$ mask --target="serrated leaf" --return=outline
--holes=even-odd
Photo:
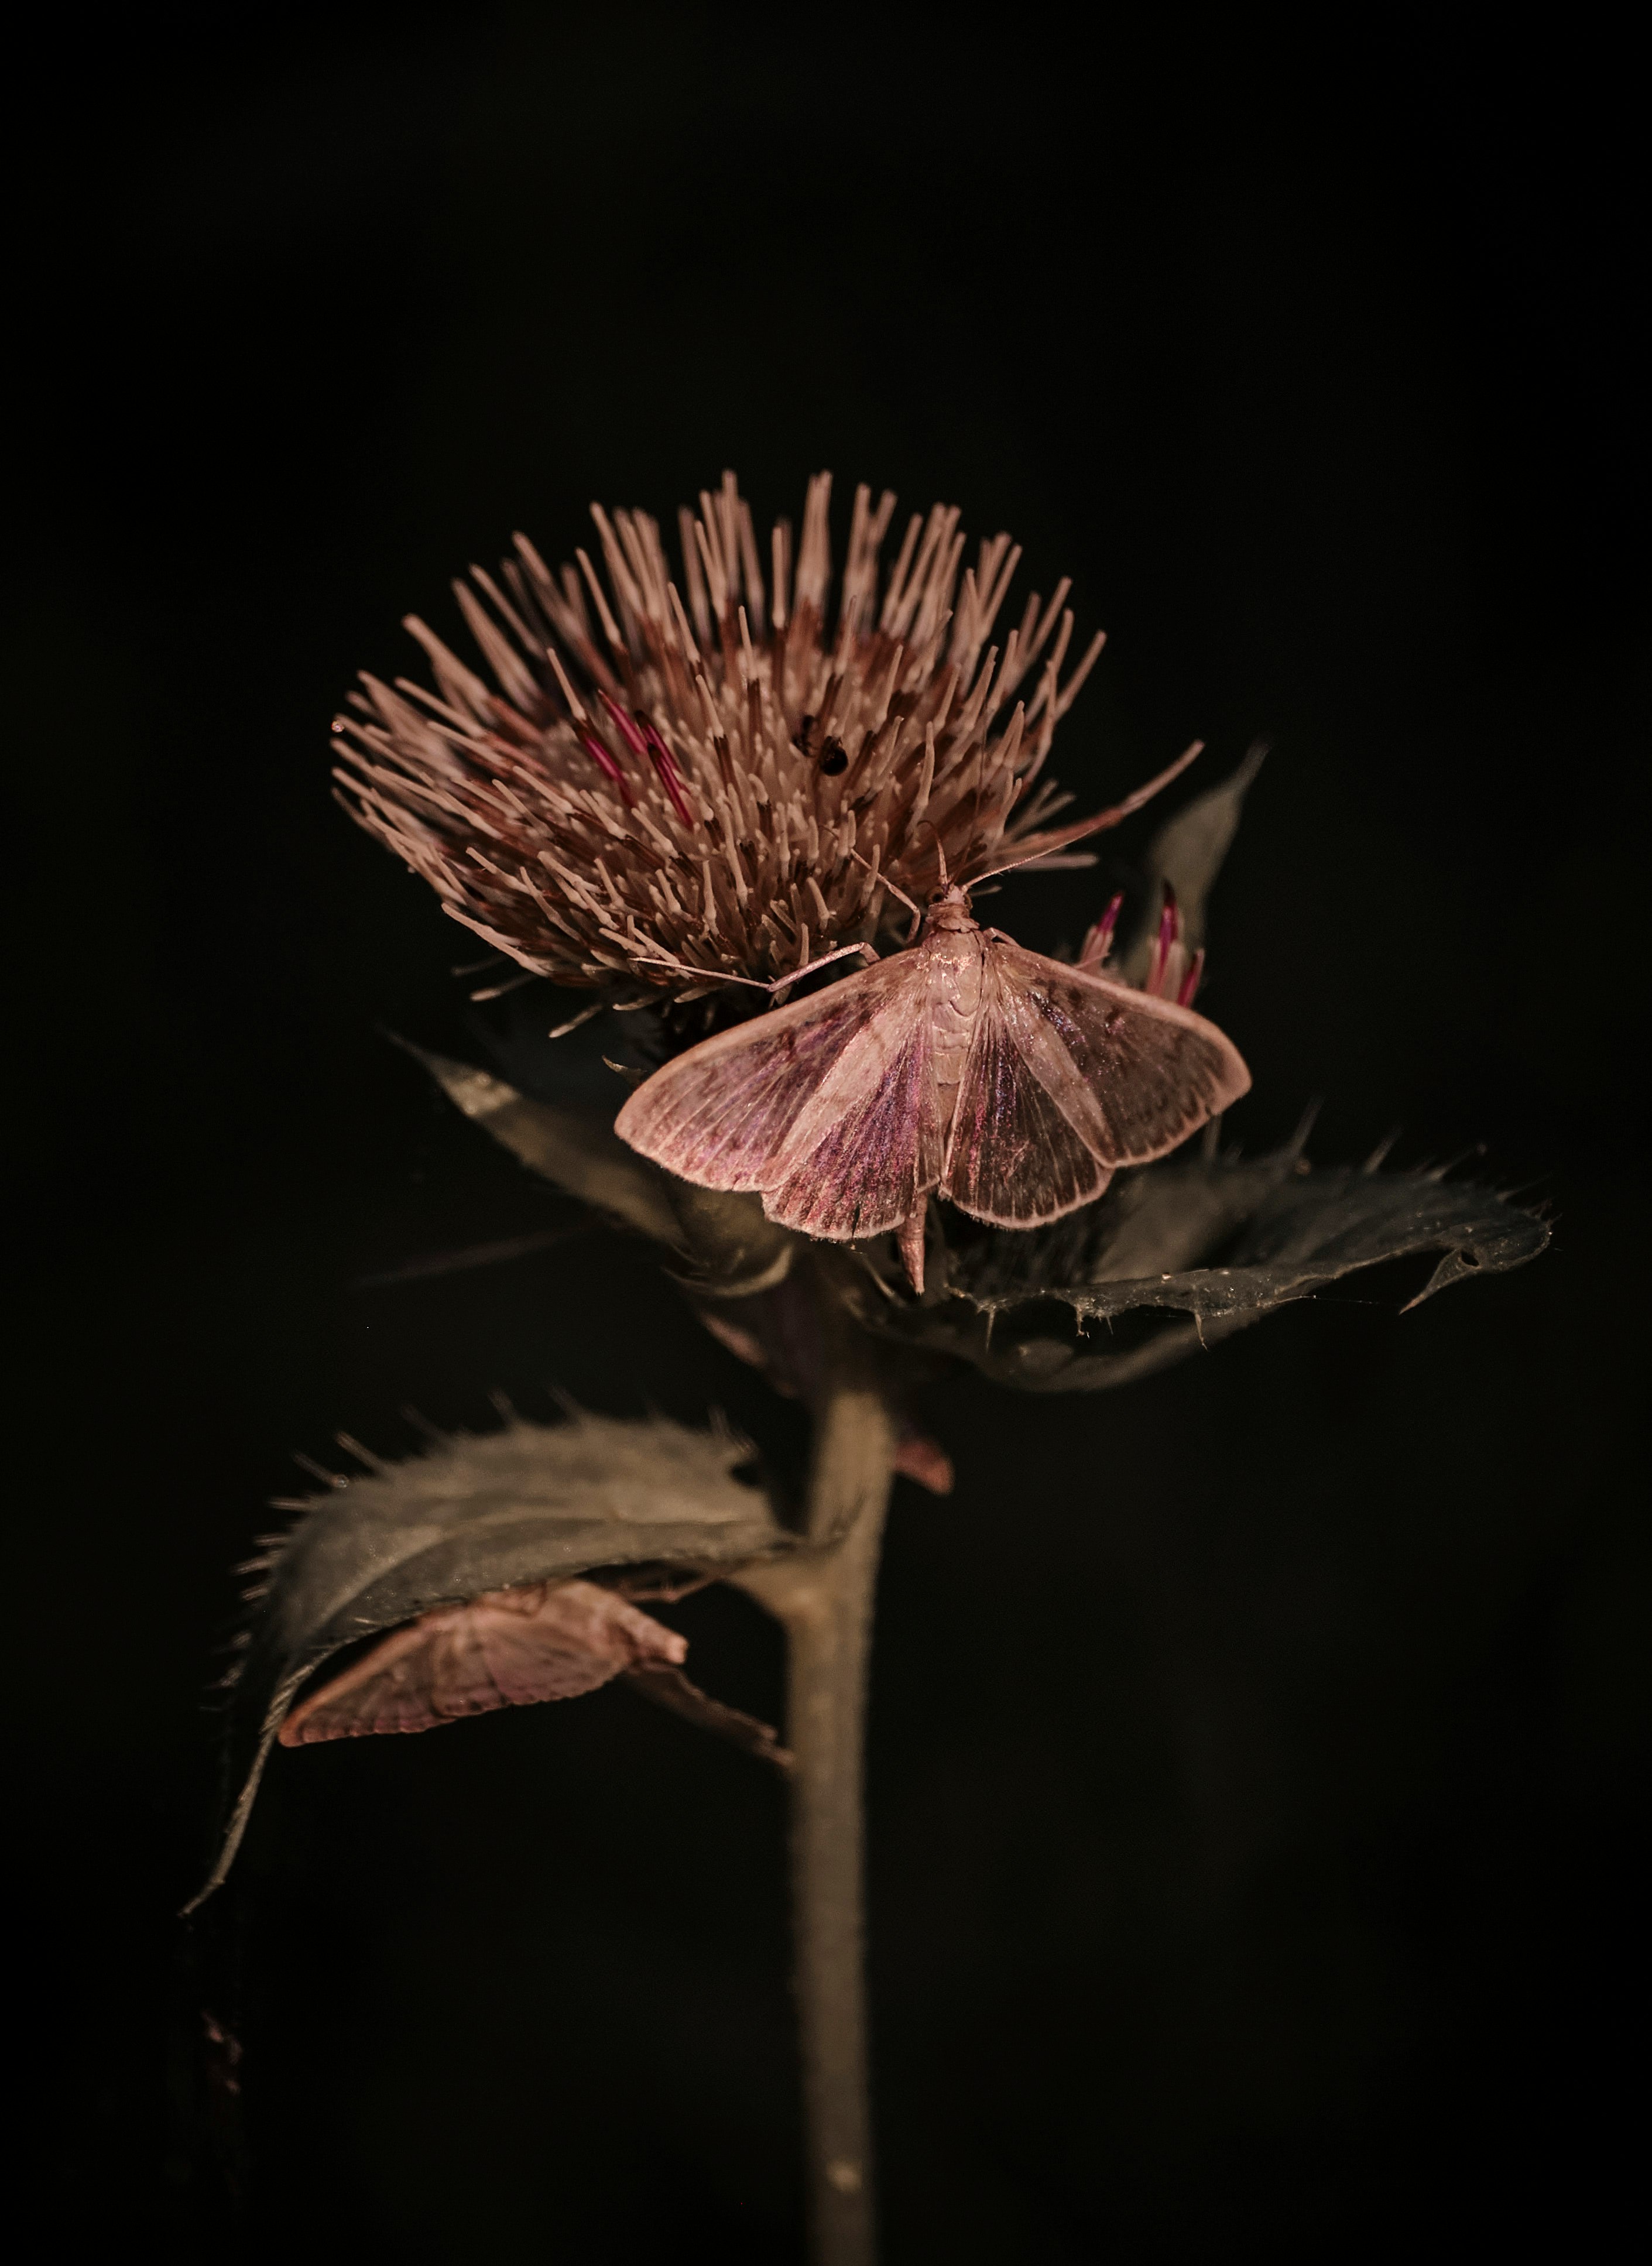
[[[217,1856],[201,1897],[222,1881],[241,1838],[264,1765],[299,1686],[341,1647],[491,1591],[576,1576],[597,1568],[656,1566],[691,1575],[748,1565],[797,1546],[762,1493],[733,1476],[751,1450],[726,1431],[696,1432],[662,1418],[631,1423],[580,1413],[557,1427],[513,1419],[495,1433],[442,1439],[420,1458],[376,1468],[299,1506],[299,1521],[268,1561],[244,1656],[229,1690],[229,1809]]]
[[[1312,1171],[1294,1149],[1257,1160],[1181,1158],[1119,1176],[1101,1201],[1047,1228],[1021,1233],[976,1230],[947,1215],[945,1274],[922,1302],[903,1297],[893,1268],[879,1267],[847,1293],[860,1321],[875,1332],[968,1360],[1000,1382],[1034,1391],[1105,1389],[1151,1373],[1354,1271],[1406,1256],[1437,1251],[1442,1258],[1415,1304],[1473,1273],[1501,1273],[1537,1255],[1548,1241],[1548,1226],[1491,1190],[1423,1173],[1380,1174],[1351,1167]]]

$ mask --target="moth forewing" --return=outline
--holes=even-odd
[[[800,1116],[824,1083],[835,1078],[890,992],[898,992],[912,981],[903,955],[837,982],[828,989],[703,1042],[657,1071],[630,1096],[615,1122],[619,1137],[665,1169],[697,1185],[727,1191],[751,1191],[773,1186],[781,1154]]]
[[[932,1122],[935,1109],[929,1005],[931,971],[922,952],[897,954],[879,969],[886,976],[872,1012],[837,1061],[808,1094],[774,1162],[778,1177],[771,1187],[798,1173],[844,1122],[861,1122],[865,1138],[881,1144],[893,1138],[881,1100],[901,1093],[915,1120],[911,1135],[897,1141],[898,1149],[924,1147],[923,1133]]]
[[[855,1045],[832,1093],[822,1088],[818,1108],[811,1103],[779,1162],[784,1175],[764,1189],[764,1208],[769,1218],[807,1233],[831,1239],[858,1239],[900,1228],[941,1177],[947,1128],[938,1120],[930,1031],[920,1000],[910,1012],[898,1012],[894,1002]]]

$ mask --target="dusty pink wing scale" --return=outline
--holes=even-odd
[[[646,1662],[682,1663],[687,1641],[612,1592],[593,1583],[574,1581],[485,1594],[464,1605],[439,1609],[391,1634],[344,1673],[310,1694],[290,1713],[279,1736],[289,1747],[349,1736],[417,1731],[495,1708],[580,1695]]]
[[[990,961],[980,1014],[960,1092],[947,1157],[944,1191],[961,1210],[985,1220],[1023,1226],[1057,1217],[1103,1194],[1112,1173],[1030,1063],[1023,1035],[993,998]]]
[[[823,991],[707,1040],[660,1070],[632,1094],[619,1113],[615,1129],[625,1141],[665,1168],[698,1185],[735,1192],[771,1186],[783,1147],[801,1115],[859,1037],[913,984],[913,973],[904,954],[833,983]]]
[[[1234,1047],[1214,1025],[1191,1011],[1037,955],[990,932],[977,1029],[961,1085],[943,1186],[954,1202],[977,1217],[1018,1227],[1059,1217],[1101,1192],[1115,1168],[1161,1157],[1249,1089],[1249,1073]]]
[[[945,1133],[937,1118],[928,1017],[931,963],[922,949],[898,954],[809,998],[705,1042],[657,1072],[628,1101],[617,1120],[616,1131],[640,1151],[695,1184],[722,1189],[762,1191],[768,1217],[819,1238],[845,1239],[878,1233],[899,1224],[940,1176]]]
[[[895,1229],[912,1213],[923,1194],[938,1183],[944,1166],[945,1129],[938,1119],[928,1002],[930,970],[922,953],[907,954],[910,979],[845,1052],[800,1118],[778,1159],[780,1175],[764,1190],[764,1212],[785,1225],[827,1239],[852,1239]]]

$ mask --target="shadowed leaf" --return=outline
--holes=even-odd
[[[1357,1269],[1430,1251],[1443,1254],[1418,1301],[1474,1273],[1501,1273],[1537,1255],[1548,1241],[1548,1226],[1492,1191],[1424,1174],[1381,1174],[1349,1168],[1312,1171],[1294,1149],[1256,1160],[1182,1157],[1119,1176],[1101,1201],[1030,1234],[976,1233],[944,1207],[944,1264],[925,1300],[906,1297],[893,1263],[878,1252],[860,1275],[840,1277],[857,1317],[879,1334],[962,1357],[1001,1382],[1036,1391],[1100,1390],[1147,1375]]]
[[[703,1295],[726,1298],[749,1296],[770,1288],[786,1274],[797,1239],[765,1217],[758,1196],[722,1193],[688,1185],[645,1160],[611,1131],[613,1112],[598,1105],[552,1103],[530,1098],[486,1071],[398,1041],[423,1065],[455,1104],[533,1172],[615,1219],[668,1246],[679,1259],[682,1280]]]
[[[422,1065],[454,1104],[534,1173],[626,1225],[680,1249],[683,1241],[675,1215],[664,1192],[665,1177],[612,1134],[610,1111],[534,1100],[486,1071],[399,1040],[395,1042]]]
[[[1191,953],[1205,943],[1207,900],[1237,831],[1246,793],[1261,767],[1267,750],[1259,744],[1227,779],[1186,805],[1153,837],[1143,863],[1154,890],[1139,913],[1135,939],[1119,970],[1124,981],[1139,985],[1145,978],[1158,931],[1165,883],[1173,889],[1179,908],[1182,940]]]
[[[259,1568],[266,1578],[230,1692],[227,1820],[205,1895],[223,1879],[243,1833],[260,1773],[301,1685],[340,1648],[496,1590],[570,1579],[600,1568],[648,1567],[689,1575],[721,1571],[791,1549],[795,1539],[775,1518],[764,1495],[733,1476],[750,1450],[727,1432],[697,1433],[661,1418],[627,1423],[581,1414],[554,1428],[513,1419],[499,1432],[442,1439],[425,1455],[400,1464],[376,1464],[369,1476],[336,1482],[331,1493],[289,1506],[303,1515]]]

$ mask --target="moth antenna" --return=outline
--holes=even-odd
[[[1114,827],[1138,809],[1167,786],[1202,752],[1204,743],[1195,740],[1170,766],[1113,807],[1087,820],[1051,830],[1042,841],[1021,855],[975,876],[971,885],[1035,862],[1085,836]]]
[[[875,961],[879,956],[871,945],[862,942],[845,946],[815,958],[803,966],[782,976],[772,979],[762,987],[776,995],[818,969],[844,957],[859,954]]]

